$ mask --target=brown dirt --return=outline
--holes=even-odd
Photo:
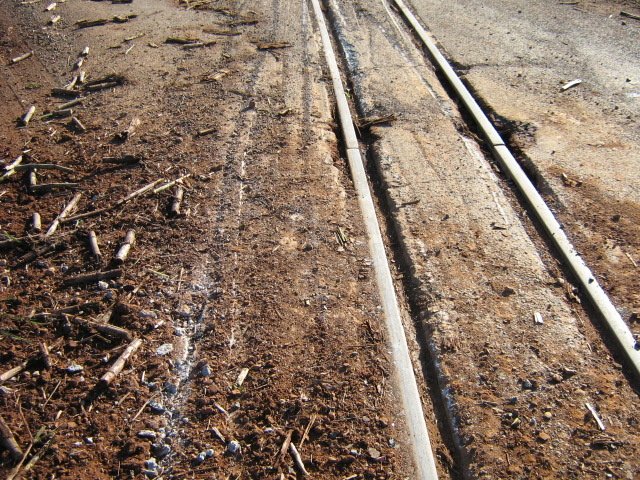
[[[296,478],[292,458],[279,452],[289,433],[311,474],[327,478],[398,478],[410,476],[401,417],[397,417],[389,361],[359,211],[338,151],[312,22],[301,6],[277,2],[214,4],[203,10],[187,10],[174,3],[137,1],[130,5],[84,2],[58,4],[59,24],[47,27],[41,4],[0,6],[2,66],[0,95],[5,108],[0,124],[3,164],[28,148],[30,162],[63,164],[75,173],[38,171],[38,183],[75,180],[82,195],[76,214],[108,206],[151,181],[186,176],[183,215],[174,219],[167,214],[174,189],[144,196],[107,213],[63,226],[52,238],[62,249],[14,269],[17,259],[46,242],[26,236],[31,212],[39,211],[45,229],[73,195],[67,191],[32,195],[21,173],[0,185],[2,232],[26,241],[2,253],[1,371],[30,360],[27,370],[2,385],[2,414],[24,451],[34,441],[28,460],[39,456],[27,478],[105,478],[142,476],[151,457],[157,458],[156,474],[171,478]],[[77,113],[88,132],[78,133],[63,120],[41,122],[42,111],[62,102],[48,93],[71,79],[73,64],[85,45],[92,47],[83,67],[91,80],[112,73],[125,74],[126,84],[88,95]],[[127,344],[76,324],[75,318],[99,320],[103,316],[145,342],[106,392],[93,387]],[[136,229],[137,239],[121,277],[102,286],[64,287],[65,277],[105,269],[128,229]],[[137,13],[129,22],[76,30],[74,21]],[[169,35],[217,41],[213,46],[190,50],[164,42]],[[103,156],[141,155],[141,164],[131,167],[104,166]],[[87,251],[87,231],[96,231],[105,260],[97,264]],[[30,103],[39,108],[28,128],[16,128],[15,120]],[[289,41],[293,47],[265,52],[255,48],[258,41]],[[96,306],[70,314],[39,314],[94,301]],[[46,370],[37,351],[40,341],[50,347],[52,366]],[[125,141],[115,139],[136,117],[142,123]],[[235,29],[240,35],[221,36],[202,33],[209,27]],[[35,56],[14,66],[5,61],[32,48]],[[1,456],[0,476],[13,468],[6,453]],[[338,228],[349,238],[344,246],[336,240]],[[155,440],[138,437],[141,430],[154,431]],[[210,449],[215,455],[200,462],[197,455]],[[242,369],[249,369],[243,384],[237,385]],[[68,371],[73,364],[84,367],[79,374]],[[196,132],[209,127],[214,132],[200,137]],[[250,20],[235,28],[227,25],[236,20]]]

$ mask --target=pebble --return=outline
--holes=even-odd
[[[163,356],[173,351],[174,348],[172,343],[165,343],[158,347],[156,351],[157,355]]]
[[[175,395],[178,391],[178,386],[168,381],[164,383],[164,391],[169,394],[171,395]]]
[[[192,461],[194,465],[199,465],[204,462],[204,461],[206,458],[205,454],[202,452],[198,454]]]
[[[152,445],[152,451],[153,453],[156,457],[161,459],[165,457],[171,453],[171,448],[169,445],[163,444],[155,443],[153,444]]]
[[[75,364],[71,364],[66,368],[66,372],[72,374],[74,374],[82,372],[84,369],[81,365]]]
[[[381,453],[376,449],[372,447],[369,447],[367,451],[368,451],[369,456],[374,460],[378,460],[381,456]]]
[[[176,315],[186,319],[190,318],[192,314],[192,310],[191,309],[187,304],[183,304],[175,310]]]
[[[391,448],[395,448],[397,444],[397,441],[393,438],[389,438],[388,443],[388,444]]]
[[[155,431],[151,430],[142,430],[137,433],[138,438],[145,439],[154,439],[157,437],[157,433]]]
[[[207,458],[211,458],[213,457],[215,453],[213,449],[209,448],[211,449],[208,449],[204,452]]]
[[[141,310],[138,312],[138,316],[142,319],[157,319],[158,315],[153,311],[145,310]]]
[[[241,448],[240,443],[234,440],[232,440],[227,444],[226,451],[227,453],[231,455],[236,455],[241,453]]]
[[[538,440],[544,443],[550,440],[550,435],[545,432],[540,432],[538,435]]]
[[[87,445],[93,445],[94,443],[93,437],[88,437],[84,439],[84,440]]]
[[[205,363],[200,369],[199,374],[202,377],[209,377],[212,375],[212,371],[209,365]]]
[[[552,417],[552,413],[550,411],[546,411],[545,413],[544,411],[543,418],[546,420],[550,420]]]
[[[106,290],[109,288],[109,284],[107,282],[103,281],[99,281],[98,284],[98,288],[101,290]]]
[[[165,407],[157,402],[151,401],[148,405],[152,413],[157,414],[161,414],[165,412],[166,411]]]
[[[147,460],[144,463],[145,468],[149,470],[155,471],[158,469],[158,465],[156,459],[153,457],[152,457]]]

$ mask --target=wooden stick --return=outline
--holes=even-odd
[[[50,370],[51,368],[51,360],[49,350],[46,344],[40,341],[39,345],[41,358],[43,363],[46,370]]]
[[[102,256],[98,243],[97,236],[95,231],[91,230],[88,237],[89,247],[96,261],[101,262]]]
[[[132,334],[128,331],[124,329],[111,324],[95,322],[77,317],[73,317],[72,321],[77,324],[93,328],[99,332],[111,337],[131,341],[133,338]]]
[[[302,476],[307,476],[309,475],[300,456],[300,455],[293,442],[289,443],[289,452],[293,459],[295,464],[299,471]]]
[[[54,243],[52,244],[47,244],[37,249],[32,250],[28,252],[17,260],[17,261],[13,266],[13,268],[18,268],[27,264],[33,261],[37,258],[52,252],[65,250],[66,246],[64,243]]]
[[[20,373],[27,367],[28,363],[27,361],[26,361],[21,364],[1,374],[0,375],[0,383],[3,383],[9,380],[14,377]]]
[[[36,106],[31,106],[23,116],[21,117],[20,122],[21,125],[26,127],[30,121],[34,114],[36,110]]]
[[[84,102],[85,98],[86,97],[80,97],[57,106],[57,110],[65,110],[69,108],[80,104]]]
[[[62,110],[59,110],[45,114],[39,118],[44,121],[56,118],[62,118],[69,117],[73,115],[73,109],[66,109]]]
[[[114,269],[109,271],[101,272],[97,272],[85,274],[78,275],[73,277],[69,277],[64,280],[62,285],[67,286],[82,285],[90,283],[95,283],[99,281],[112,279],[119,278],[123,273],[121,269]]]
[[[184,179],[190,177],[190,174],[186,174],[174,180],[170,181],[165,184],[158,187],[153,190],[153,193],[156,194],[165,190],[171,187],[177,183],[179,183]]]
[[[14,58],[11,60],[11,64],[15,64],[26,59],[27,59],[33,55],[33,51],[31,51],[24,54]]]
[[[143,194],[152,189],[154,186],[163,181],[163,179],[159,179],[129,194],[124,198],[118,201],[112,206],[87,212],[63,219],[62,223],[67,223],[86,218],[100,214],[116,208],[126,203],[134,198]]]
[[[29,173],[28,178],[28,182],[30,190],[33,191],[37,186],[37,175],[35,170],[30,170]]]
[[[180,216],[180,211],[182,200],[183,200],[184,190],[182,186],[179,186],[176,190],[173,199],[172,204],[170,208],[170,214],[173,216]]]
[[[119,157],[104,157],[102,161],[106,163],[109,163],[123,165],[129,165],[138,163],[141,161],[141,157],[134,155],[126,154]]]
[[[68,167],[61,166],[53,164],[45,164],[29,163],[17,165],[13,168],[17,171],[36,169],[45,170],[57,170],[62,171],[68,173],[74,173],[74,170]]]
[[[71,120],[71,124],[79,131],[82,132],[86,132],[86,128],[77,117],[73,116]]]
[[[61,16],[59,15],[55,15],[51,17],[48,23],[51,25],[55,25],[61,18]]]
[[[20,447],[16,441],[12,432],[0,414],[0,444],[7,450],[8,450],[13,460],[16,461],[20,460],[23,456],[23,453]]]
[[[117,376],[123,369],[127,361],[135,351],[139,348],[142,343],[142,339],[134,339],[106,373],[102,377],[99,382],[100,387],[105,388],[110,385]]]
[[[51,94],[55,96],[70,97],[76,97],[80,96],[82,92],[65,88],[52,88],[52,90]]]
[[[84,90],[91,91],[97,91],[112,88],[122,84],[118,82],[107,82],[98,84],[91,85],[87,85]]]
[[[35,193],[41,193],[50,191],[56,189],[74,189],[80,185],[78,183],[62,182],[60,183],[51,183],[35,185],[31,185],[31,191]]]
[[[117,265],[123,264],[127,257],[129,253],[131,247],[135,242],[135,230],[129,230],[126,235],[124,242],[116,254],[113,263]]]
[[[9,164],[4,167],[5,171],[9,172],[10,171],[15,170],[15,168],[19,165],[20,165],[23,160],[23,155],[19,155],[13,162]]]
[[[38,233],[41,231],[42,227],[40,214],[38,212],[34,212],[32,216],[32,218],[31,227],[33,231]]]
[[[54,221],[49,228],[45,234],[45,238],[50,236],[54,234],[62,220],[74,209],[80,199],[82,195],[81,193],[77,193],[62,211]]]

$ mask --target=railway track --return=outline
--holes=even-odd
[[[424,365],[412,367],[398,305],[394,290],[411,290],[411,286],[393,283],[379,225],[374,216],[388,217],[383,221],[391,230],[386,239],[386,248],[392,258],[404,258],[411,253],[397,237],[401,236],[388,209],[397,208],[385,196],[384,189],[376,189],[378,207],[373,206],[369,184],[380,184],[379,171],[374,168],[366,172],[360,150],[370,153],[372,140],[356,133],[350,108],[365,116],[367,108],[358,96],[348,99],[343,84],[352,91],[357,91],[355,73],[362,74],[350,62],[357,63],[355,50],[341,30],[346,22],[342,16],[338,2],[331,0],[324,2],[325,14],[318,0],[312,0],[334,89],[343,143],[363,215],[368,225],[369,245],[372,254],[384,310],[406,416],[411,435],[413,457],[416,465],[416,479],[438,479],[434,450],[427,432],[428,428],[423,416],[420,395],[414,385],[425,380],[416,379],[416,372],[423,372]],[[537,219],[537,226],[548,241],[553,251],[580,286],[581,291],[612,338],[605,337],[615,354],[623,357],[633,383],[640,378],[640,349],[631,331],[580,255],[571,243],[557,219],[478,103],[437,47],[436,42],[402,0],[392,0],[394,11],[382,0],[386,12],[397,29],[404,28],[428,53],[424,60],[431,61],[441,76],[446,91],[452,94],[473,124],[468,127],[483,137],[487,150],[492,154],[502,170],[511,180],[517,196],[526,204],[529,215]],[[457,478],[471,478],[477,474],[469,469],[469,457],[457,430],[460,420],[455,403],[449,396],[446,375],[441,371],[438,351],[424,329],[418,342],[429,354],[431,377],[435,384],[431,388],[440,390],[440,403],[433,410],[436,414],[436,422],[447,425],[440,433],[446,438],[456,466],[450,466],[447,474]],[[325,23],[326,16],[330,19],[333,39],[341,52],[337,55]],[[416,330],[406,325],[409,334],[416,335]],[[394,252],[394,248],[400,248],[401,252]],[[347,78],[343,80],[340,69]],[[376,161],[369,158],[369,164]]]

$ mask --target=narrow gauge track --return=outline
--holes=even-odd
[[[457,99],[476,125],[471,129],[480,132],[501,168],[513,182],[518,194],[523,198],[528,208],[528,213],[538,220],[541,229],[556,251],[563,265],[568,268],[578,281],[585,295],[613,337],[616,349],[623,355],[635,379],[640,378],[640,353],[633,335],[607,295],[565,234],[562,227],[486,115],[436,46],[435,42],[402,0],[392,0],[408,30],[419,40],[429,53],[429,58],[446,80]],[[312,0],[323,38],[323,44],[331,72],[344,144],[364,216],[376,230],[369,229],[371,255],[378,258],[376,268],[381,296],[393,295],[393,289],[386,277],[389,271],[386,256],[375,250],[385,247],[376,244],[379,231],[376,220],[368,218],[371,214],[368,185],[360,177],[364,172],[360,151],[360,145],[353,126],[353,120],[349,111],[349,105],[337,67],[334,53],[325,30],[324,17],[318,0]],[[399,320],[389,319],[396,316],[397,302],[394,297],[391,303],[383,302],[395,352],[396,371],[401,383],[416,383],[413,370],[399,366],[397,341],[406,342],[403,331],[401,338],[393,335],[393,329],[398,327]],[[427,434],[421,438],[419,444],[412,445],[414,459],[418,469],[417,478],[438,478]],[[467,464],[468,460],[460,439],[455,439],[454,453],[457,465],[450,470],[457,473],[453,475],[465,478],[472,476]],[[415,415],[421,408],[419,395],[411,393],[404,406],[414,442],[421,437],[416,435]],[[457,438],[455,413],[439,411],[439,420],[448,425],[450,436]],[[444,405],[448,404],[444,383],[440,388]],[[340,43],[339,35],[332,24],[335,43]],[[383,4],[389,16],[393,16],[384,0]],[[416,428],[421,429],[427,425],[421,420]],[[438,360],[434,357],[432,368],[437,368]],[[343,43],[343,57],[349,56]],[[427,348],[431,355],[437,355],[433,348]],[[406,395],[406,386],[400,390]],[[325,4],[328,11],[332,8]]]

